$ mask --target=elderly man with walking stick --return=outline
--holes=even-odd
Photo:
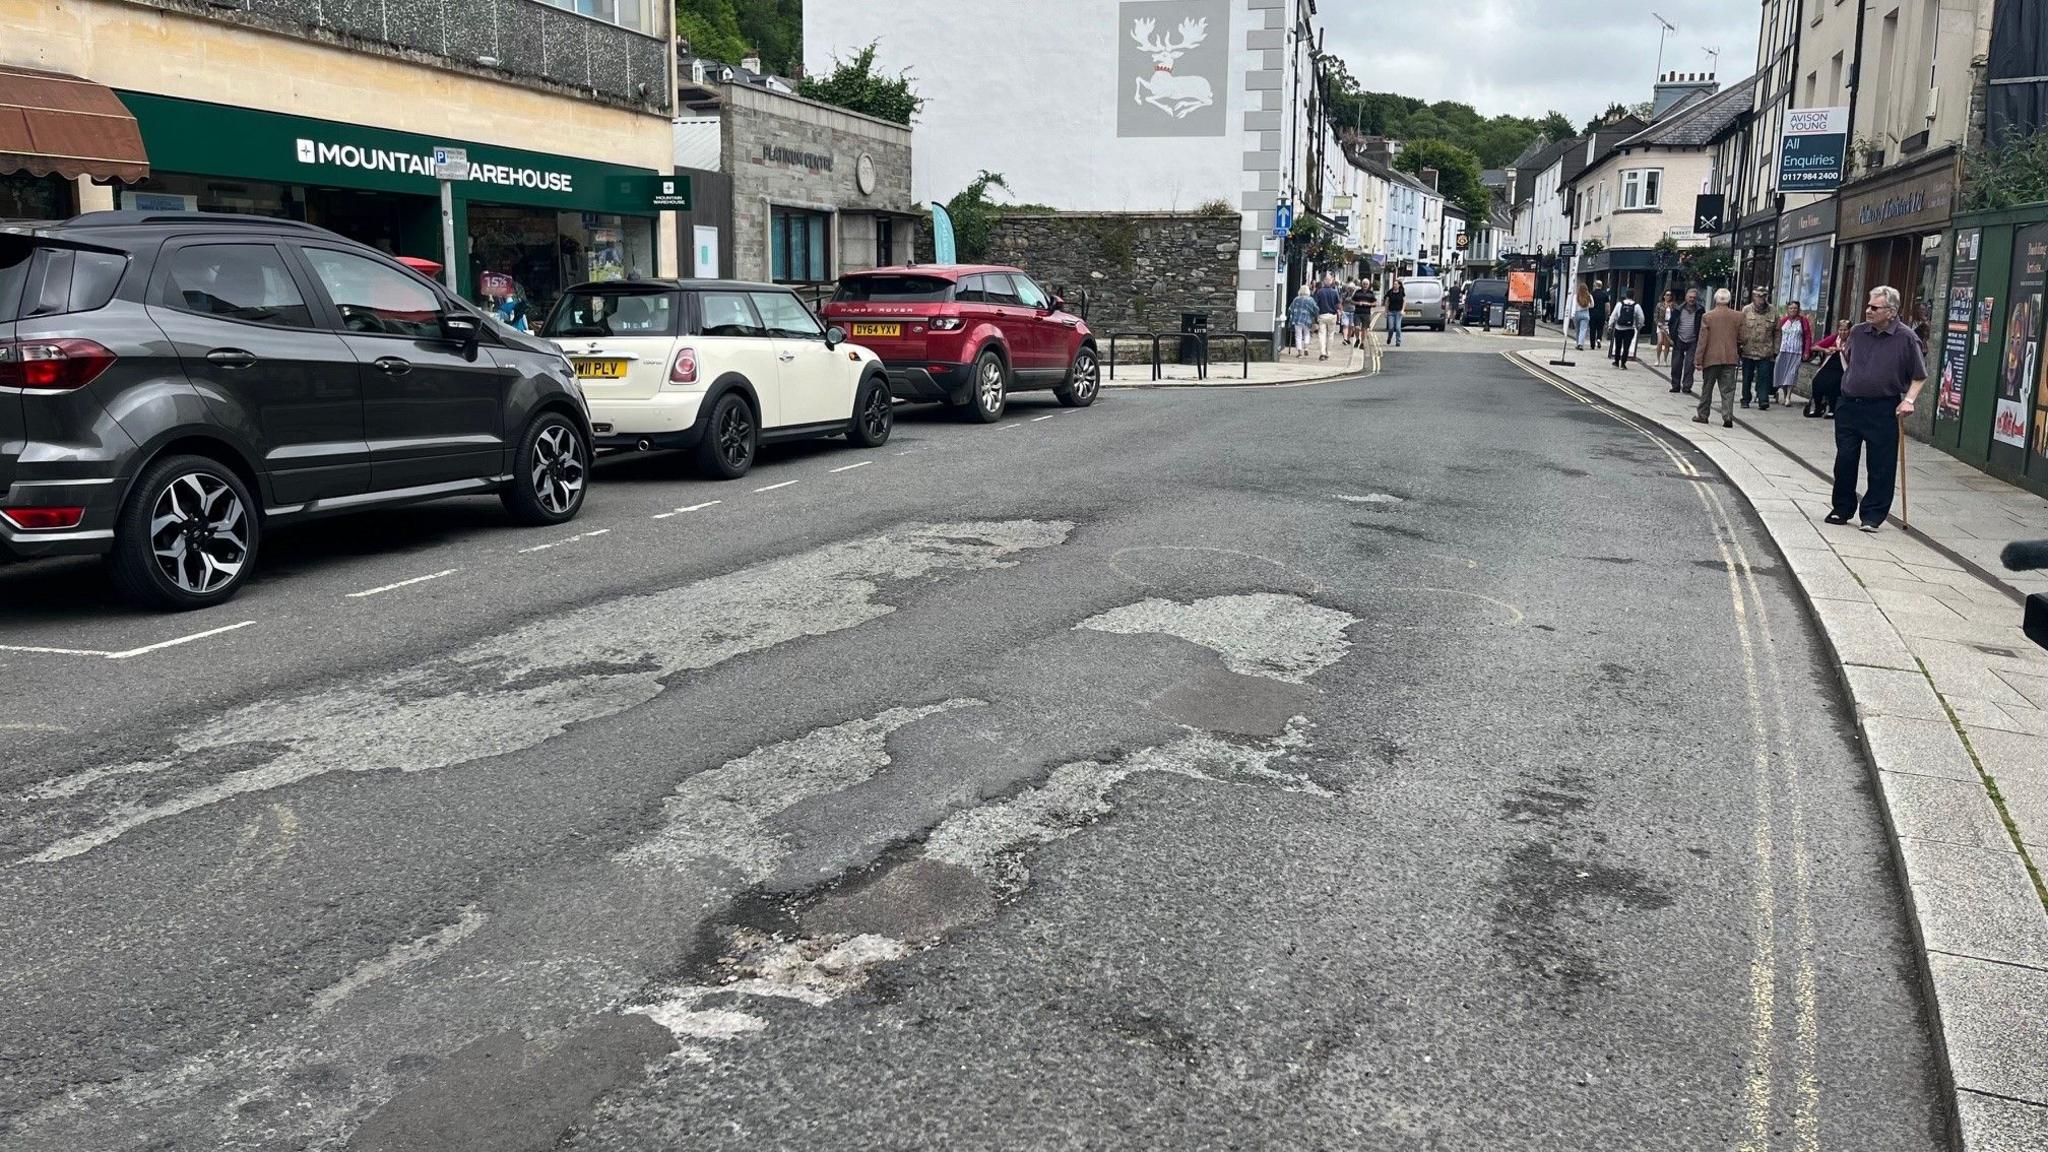
[[[1917,335],[1897,320],[1901,296],[1895,288],[1883,285],[1870,291],[1863,322],[1852,328],[1847,339],[1842,394],[1836,412],[1837,449],[1829,524],[1844,525],[1857,516],[1863,532],[1876,532],[1889,514],[1900,461],[1903,418],[1910,415],[1927,378],[1924,350]],[[1867,451],[1867,484],[1859,505],[1856,488],[1859,455]]]

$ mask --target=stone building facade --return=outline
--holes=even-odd
[[[733,276],[744,279],[824,286],[846,272],[909,261],[914,251],[918,214],[911,196],[912,133],[908,127],[756,86],[730,83],[721,87],[721,163],[731,180],[731,240]]]

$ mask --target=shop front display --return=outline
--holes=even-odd
[[[1837,243],[1841,262],[1837,274],[1836,316],[1860,316],[1861,304],[1870,289],[1881,285],[1895,287],[1902,296],[1901,316],[1912,327],[1932,332],[1944,310],[1942,297],[1947,278],[1945,233],[1950,224],[1958,189],[1957,156],[1950,148],[1928,158],[1844,188],[1838,198]]]
[[[121,190],[122,207],[251,213],[308,221],[399,256],[428,259],[451,267],[461,294],[484,303],[481,280],[488,273],[509,281],[534,313],[545,309],[570,282],[655,274],[656,197],[665,178],[652,171],[583,159],[134,92],[121,92],[122,102],[134,113],[155,174]],[[467,153],[467,177],[450,181],[457,253],[442,251],[436,148],[461,148]]]
[[[1814,318],[1817,330],[1831,330],[1828,291],[1836,219],[1835,202],[1828,200],[1787,212],[1778,219],[1776,243],[1776,298],[1782,303],[1798,300],[1805,313]]]

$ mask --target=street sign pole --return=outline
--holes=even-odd
[[[444,284],[452,294],[459,294],[458,277],[458,255],[456,243],[453,198],[453,181],[467,179],[469,167],[465,148],[436,146],[434,150],[434,167],[439,189],[441,224],[441,236],[444,254],[443,273]]]
[[[1573,324],[1572,313],[1567,310],[1567,301],[1574,311],[1576,307],[1576,270],[1578,245],[1573,240],[1559,243],[1558,258],[1566,262],[1567,275],[1560,291],[1558,311],[1562,333],[1562,344],[1559,358],[1548,362],[1554,366],[1574,367],[1576,362],[1570,358],[1573,341]]]

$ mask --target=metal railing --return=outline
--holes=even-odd
[[[1210,346],[1213,340],[1237,340],[1240,350],[1241,378],[1249,380],[1250,349],[1253,336],[1240,332],[1185,332],[1177,331],[1122,331],[1109,333],[1109,378],[1113,380],[1118,359],[1116,353],[1118,340],[1148,340],[1151,348],[1150,367],[1150,380],[1157,381],[1164,379],[1161,343],[1167,340],[1193,340],[1195,347],[1196,380],[1208,380],[1211,359]]]

